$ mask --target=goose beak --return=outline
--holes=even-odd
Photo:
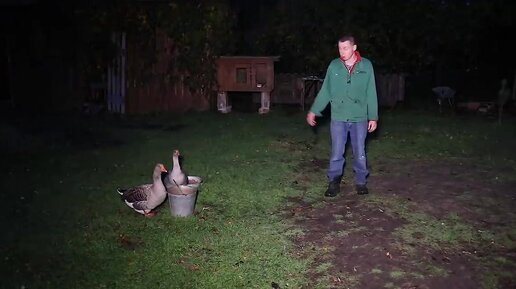
[[[153,211],[149,211],[151,212],[145,212],[144,215],[146,218],[151,218],[155,216],[156,216],[157,213]]]

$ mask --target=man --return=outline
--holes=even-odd
[[[361,195],[368,194],[366,180],[368,173],[365,146],[365,140],[368,132],[372,132],[377,128],[378,112],[377,96],[373,66],[369,60],[360,56],[353,36],[342,36],[338,42],[338,46],[340,57],[335,59],[329,64],[323,84],[308,113],[306,119],[310,126],[316,126],[316,116],[322,116],[322,112],[330,102],[331,108],[331,122],[330,126],[331,140],[331,152],[328,173],[329,186],[324,195],[328,197],[335,197],[340,191],[340,185],[345,163],[345,149],[349,133],[353,151],[356,192]]]

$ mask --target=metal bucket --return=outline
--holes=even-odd
[[[188,183],[190,184],[185,185],[173,186],[167,190],[168,194],[168,199],[170,210],[172,215],[175,216],[185,217],[193,215],[196,201],[197,200],[198,190],[202,181],[201,177],[192,176],[188,176]]]

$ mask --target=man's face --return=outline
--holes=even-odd
[[[344,41],[346,42],[338,42],[339,53],[341,58],[346,61],[352,57],[357,47],[349,41]]]

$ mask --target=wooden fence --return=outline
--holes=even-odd
[[[378,102],[380,106],[393,107],[400,102],[403,102],[405,97],[405,76],[402,74],[376,74],[376,83],[378,98]]]
[[[192,93],[185,83],[184,79],[188,73],[174,73],[182,76],[178,79],[172,79],[170,68],[172,61],[173,42],[164,32],[156,31],[156,61],[151,65],[145,65],[144,61],[146,56],[125,33],[113,33],[112,41],[118,48],[118,53],[110,65],[108,70],[106,100],[108,112],[124,114],[126,113],[133,114],[159,112],[184,112],[192,110],[199,111],[210,109],[210,99],[205,96]]]
[[[311,103],[319,91],[322,84],[322,79],[314,76],[309,76],[293,73],[282,73],[275,75],[275,87],[271,94],[271,103],[276,104],[298,104],[302,110],[305,110],[305,106],[307,103]]]
[[[299,104],[303,111],[306,104],[311,104],[322,86],[323,79],[313,76],[304,76],[300,74],[290,73],[275,74],[275,88],[271,95],[271,102],[274,104]],[[401,74],[376,74],[376,82],[379,106],[393,107],[398,103],[403,101],[405,96],[405,76]]]

